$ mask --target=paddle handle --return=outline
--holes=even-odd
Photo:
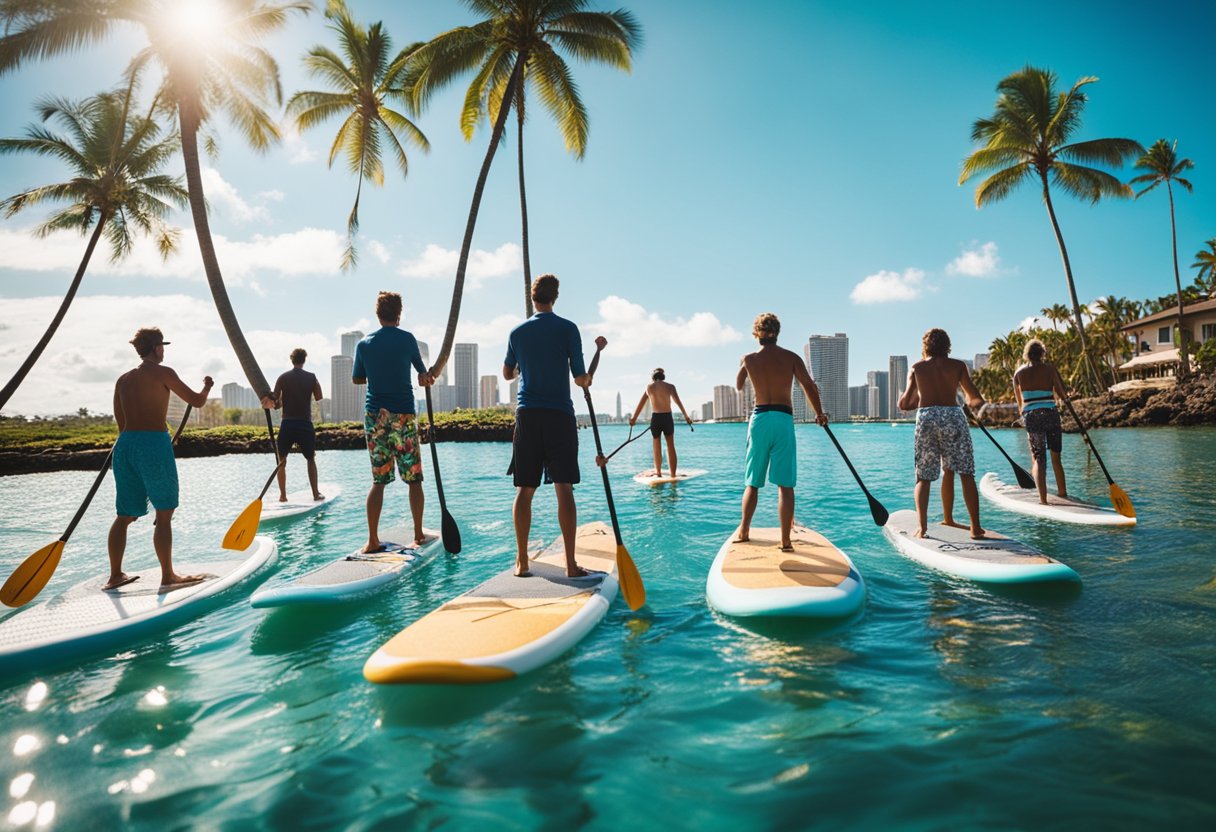
[[[1085,441],[1093,453],[1110,485],[1114,485],[1113,479],[1109,473],[1101,457],[1089,436],[1085,427],[1075,410],[1069,398],[1065,396],[1064,401],[1070,413],[1076,422],[1080,430]]]
[[[276,463],[281,465],[282,461],[280,457],[276,442],[270,410],[264,407],[264,412],[270,440],[276,459]]]
[[[424,387],[428,419],[429,443],[435,477],[437,494],[442,514],[447,512],[444,492],[442,485],[436,445],[437,434],[433,412],[431,387]]]
[[[600,466],[607,502],[616,542],[618,546],[623,546],[622,538],[611,492],[609,477],[606,466]],[[603,451],[593,404],[590,393],[589,388],[583,388],[585,400],[588,406],[594,438],[598,455],[603,456]],[[599,350],[593,360],[593,366],[598,362]]]

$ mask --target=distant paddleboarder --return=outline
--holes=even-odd
[[[826,425],[829,419],[822,409],[818,387],[812,379],[804,361],[796,353],[777,346],[781,323],[775,314],[763,313],[754,320],[753,334],[760,344],[760,350],[743,356],[735,387],[741,391],[746,380],[750,378],[755,395],[755,408],[749,419],[741,518],[737,542],[748,541],[751,523],[758,499],[758,489],[764,486],[767,478],[778,486],[779,498],[778,504],[782,551],[793,551],[791,532],[794,516],[797,465],[792,403],[792,383],[797,380],[814,410],[817,424]]]
[[[629,421],[631,427],[635,425],[648,400],[651,407],[650,431],[652,435],[654,466],[654,476],[662,476],[662,445],[660,437],[666,438],[670,476],[675,478],[677,470],[677,457],[674,438],[674,423],[672,411],[672,401],[679,409],[687,424],[691,425],[691,420],[679,397],[675,386],[667,382],[663,368],[656,368],[652,373],[652,381],[647,387]]]
[[[1046,350],[1040,339],[1032,339],[1025,346],[1022,359],[1027,363],[1014,374],[1014,390],[1023,419],[1033,460],[1032,469],[1041,504],[1047,504],[1046,456],[1049,450],[1059,497],[1067,498],[1065,474],[1061,461],[1062,441],[1062,426],[1055,399],[1065,400],[1067,396],[1062,380],[1056,368],[1046,360]]]
[[[502,374],[507,381],[520,377],[510,472],[517,490],[512,512],[517,542],[516,576],[530,577],[528,543],[531,526],[533,497],[542,480],[553,483],[557,500],[559,524],[563,540],[567,577],[582,577],[588,574],[575,560],[577,513],[572,486],[580,482],[577,425],[570,393],[570,377],[578,387],[590,388],[593,376],[586,372],[579,327],[552,312],[560,290],[557,276],[546,274],[535,278],[530,291],[537,313],[510,332]],[[597,348],[601,350],[608,344],[604,337],[596,337]]]
[[[399,293],[381,291],[377,297],[376,312],[381,328],[367,336],[356,345],[351,379],[356,384],[366,384],[365,411],[365,436],[370,456],[373,483],[366,499],[368,540],[363,552],[372,553],[382,550],[378,529],[385,486],[393,481],[395,466],[403,482],[407,483],[414,530],[414,544],[420,546],[424,544],[423,518],[425,497],[422,487],[423,477],[417,431],[416,411],[410,373],[411,366],[418,371],[418,383],[425,388],[434,383],[422,360],[417,340],[412,333],[399,328],[402,310],[402,299]]]
[[[262,399],[262,406],[268,409],[283,409],[283,415],[277,439],[278,453],[285,460],[278,470],[277,476],[280,493],[280,502],[287,502],[285,459],[293,445],[299,447],[301,454],[306,459],[308,477],[314,501],[325,499],[318,488],[318,474],[315,458],[315,431],[312,421],[312,400],[320,401],[323,396],[321,385],[315,375],[302,369],[308,353],[302,348],[296,348],[289,354],[293,369],[280,375],[276,382],[272,395]]]
[[[914,438],[915,486],[914,493],[918,522],[916,537],[923,538],[927,533],[927,515],[930,484],[945,472],[943,487],[944,524],[962,528],[952,517],[954,472],[959,475],[970,520],[970,534],[975,540],[986,535],[980,523],[979,498],[974,476],[974,453],[966,416],[956,400],[960,387],[967,397],[967,402],[974,410],[983,407],[984,400],[972,381],[966,365],[961,360],[950,358],[951,343],[948,334],[942,329],[932,328],[922,338],[922,359],[911,367],[906,390],[898,405],[901,410],[918,410]],[[950,484],[950,498],[947,502],[946,483]]]
[[[170,390],[195,409],[204,406],[214,382],[210,376],[205,376],[202,390],[196,393],[182,381],[174,370],[163,365],[165,341],[161,329],[140,328],[130,342],[142,360],[139,366],[120,376],[115,387],[113,407],[119,432],[112,458],[116,489],[116,516],[108,536],[110,575],[102,590],[112,590],[139,579],[122,571],[129,524],[147,514],[149,501],[156,513],[153,544],[161,569],[160,593],[206,580],[208,575],[179,575],[172,568],[172,517],[179,500],[179,487],[173,446],[166,424]]]

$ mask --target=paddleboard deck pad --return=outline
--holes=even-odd
[[[609,527],[600,521],[578,527],[576,538],[576,561],[593,574],[585,578],[566,578],[564,549],[561,538],[530,560],[531,578],[516,578],[513,566],[452,600],[412,624],[384,644],[365,662],[364,677],[377,684],[467,684],[500,681],[531,671],[557,658],[576,644],[602,619],[618,591],[615,539]]]
[[[96,577],[79,584],[58,595],[0,621],[0,668],[9,670],[72,659],[88,653],[124,649],[149,633],[166,629],[204,614],[210,606],[203,602],[235,586],[255,584],[267,573],[277,556],[277,546],[271,537],[257,536],[242,559],[230,558],[215,561],[174,563],[178,574],[207,574],[211,576],[203,582],[160,593],[160,568],[126,573],[139,579],[114,590],[102,591],[107,576]]]
[[[863,605],[865,597],[865,586],[862,577],[849,558],[822,535],[796,523],[791,532],[792,552],[780,549],[780,530],[776,528],[752,528],[747,542],[736,542],[737,532],[730,535],[720,549],[710,568],[706,586],[707,600],[716,609],[731,616],[794,616],[830,618],[850,615]]]
[[[891,514],[883,532],[901,554],[933,569],[980,582],[1003,583],[1021,583],[1055,581],[1079,581],[1080,577],[1069,567],[1026,544],[989,530],[985,539],[972,540],[968,530],[930,522],[926,538],[916,538],[914,534],[918,528],[916,513],[911,510],[900,510]]]
[[[310,489],[289,493],[287,502],[282,502],[272,494],[264,497],[261,519],[264,522],[299,516],[317,511],[327,506],[340,496],[342,487],[333,483],[319,483],[319,490],[323,495],[323,500],[314,500]]]
[[[250,603],[255,609],[292,605],[317,605],[344,603],[365,597],[383,589],[406,574],[417,570],[443,550],[439,535],[433,531],[424,529],[425,543],[420,547],[390,541],[412,538],[412,530],[394,529],[385,532],[382,538],[383,552],[363,553],[361,547],[342,557],[287,581],[262,588],[252,596]]]
[[[705,474],[706,470],[693,469],[678,471],[676,476],[672,477],[669,473],[662,473],[656,474],[653,469],[636,474],[633,480],[641,484],[655,486],[663,484],[683,482]]]
[[[1020,513],[1065,522],[1089,525],[1122,526],[1135,526],[1137,521],[1136,517],[1127,517],[1110,508],[1068,497],[1062,498],[1049,490],[1047,505],[1040,503],[1037,489],[1023,489],[1016,485],[1004,483],[996,473],[990,472],[984,475],[980,483],[980,491],[990,500],[1001,508]]]

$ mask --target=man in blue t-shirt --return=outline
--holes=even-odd
[[[423,530],[424,493],[422,487],[423,478],[417,432],[416,410],[410,376],[411,366],[418,371],[418,383],[426,388],[434,383],[422,360],[414,334],[399,328],[402,308],[402,297],[396,292],[379,292],[375,311],[382,328],[367,336],[356,345],[351,379],[356,384],[366,384],[365,415],[365,434],[371,461],[373,483],[366,500],[369,539],[363,551],[369,554],[383,549],[378,534],[378,523],[382,507],[384,487],[393,480],[394,464],[409,488],[409,500],[414,528],[414,544],[420,546],[427,540]]]
[[[567,576],[576,577],[588,575],[575,561],[574,550],[577,516],[572,486],[580,481],[577,428],[569,385],[571,376],[578,387],[590,388],[593,376],[585,371],[580,332],[575,324],[554,314],[553,306],[558,296],[559,281],[552,273],[536,277],[530,290],[537,314],[511,331],[502,374],[509,381],[520,376],[511,468],[517,493],[512,510],[517,542],[516,576],[530,577],[527,547],[530,530],[533,495],[543,479],[554,484],[558,506],[558,518],[565,548]],[[595,341],[601,351],[608,343],[602,336]]]

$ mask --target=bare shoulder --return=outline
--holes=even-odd
[[[924,370],[928,365],[928,359],[921,359],[913,364],[910,371],[915,372],[919,370]]]

